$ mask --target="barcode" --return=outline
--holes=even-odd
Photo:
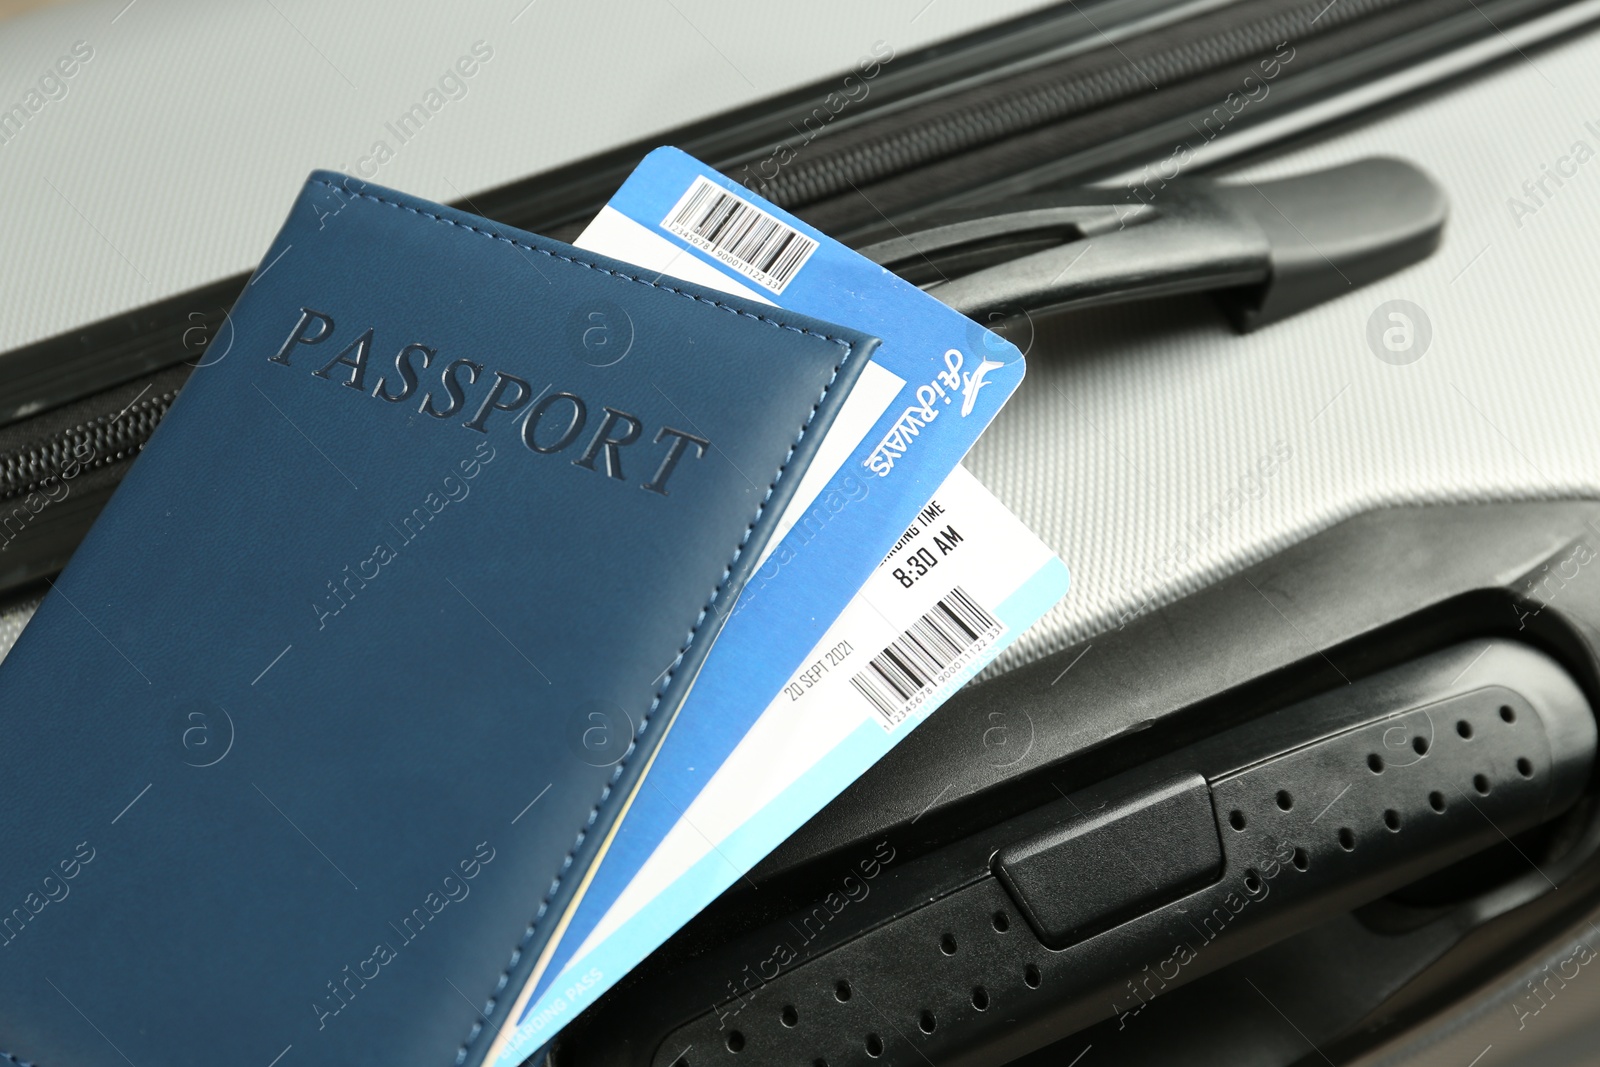
[[[958,586],[853,677],[852,685],[870,702],[889,728],[897,725],[937,687],[1004,631],[1004,625]]]
[[[662,226],[774,292],[780,294],[818,247],[816,241],[703,176],[699,176],[663,221]]]

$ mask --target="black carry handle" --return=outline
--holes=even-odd
[[[1181,293],[1213,292],[1241,332],[1248,332],[1343,294],[1426,258],[1437,248],[1449,209],[1445,193],[1433,179],[1411,163],[1391,158],[1372,158],[1276,181],[1225,183],[1203,178],[1150,178],[1134,187],[1085,187],[1013,200],[1000,210],[981,208],[916,217],[859,248],[859,252],[917,284],[948,305],[980,321],[1049,309],[1071,309]]]

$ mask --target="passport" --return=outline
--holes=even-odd
[[[0,846],[0,1058],[50,1066],[241,1063],[441,1067],[480,1063],[547,940],[635,792],[709,648],[877,340],[869,335],[685,283],[341,175],[316,172],[181,396],[0,669],[7,809]]]

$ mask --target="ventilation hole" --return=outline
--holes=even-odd
[[[1292,860],[1293,864],[1299,871],[1304,872],[1309,868],[1309,857],[1305,850],[1298,847],[1294,849]]]
[[[1290,793],[1286,790],[1279,790],[1276,795],[1276,801],[1279,808],[1284,811],[1289,811],[1293,805],[1293,799]]]
[[[1382,757],[1376,753],[1371,753],[1367,759],[1367,764],[1370,770],[1374,773],[1382,773],[1385,765]]]
[[[745,1046],[745,1039],[741,1031],[733,1030],[728,1033],[726,1040],[726,1046],[729,1052],[736,1053],[740,1052]]]
[[[786,1005],[782,1010],[780,1014],[780,1021],[786,1027],[793,1027],[797,1025],[799,1018],[796,1008],[792,1005]]]
[[[921,1013],[919,1019],[919,1029],[926,1034],[932,1034],[936,1028],[937,1022],[936,1018],[931,1011],[924,1009]]]
[[[836,1000],[842,1003],[850,1000],[852,993],[851,984],[846,980],[839,980],[835,986],[834,993]]]
[[[1434,791],[1429,793],[1429,802],[1431,807],[1437,812],[1443,813],[1446,808],[1446,803],[1444,795],[1438,791]]]
[[[974,988],[972,992],[971,999],[972,1006],[979,1011],[987,1010],[990,1004],[990,997],[986,988],[980,985]]]
[[[690,1067],[689,1061],[685,1058],[680,1057],[671,1067]]]
[[[1229,814],[1229,823],[1232,828],[1237,831],[1241,831],[1245,829],[1247,822],[1245,815],[1241,810],[1235,809]]]
[[[1474,789],[1479,793],[1486,796],[1490,791],[1490,781],[1486,775],[1480,773],[1473,776],[1472,782]]]
[[[812,1067],[829,1067],[827,1060],[819,1057],[813,1061]]]
[[[881,1056],[884,1050],[882,1039],[875,1033],[870,1033],[866,1036],[865,1043],[865,1050],[868,1056],[872,1058],[877,1058]]]
[[[940,948],[943,954],[948,956],[956,954],[957,948],[956,940],[953,935],[949,933],[945,933],[942,937],[940,943]]]
[[[996,932],[1006,932],[1009,928],[1010,921],[1008,914],[1004,911],[996,911],[992,917],[992,925]]]
[[[1499,714],[1502,720],[1507,723],[1513,723],[1516,718],[1516,714],[1513,708],[1508,705],[1502,705],[1499,710]]]
[[[1473,731],[1471,724],[1465,720],[1458,720],[1456,727],[1456,731],[1461,738],[1466,739],[1471,739]]]
[[[1024,981],[1028,988],[1035,989],[1039,987],[1042,981],[1042,976],[1039,968],[1035,965],[1030,963],[1024,967]]]
[[[1398,832],[1401,827],[1401,819],[1399,813],[1393,809],[1389,809],[1384,812],[1384,823],[1390,831]]]
[[[1252,870],[1248,870],[1243,881],[1244,886],[1249,893],[1253,894],[1259,891],[1261,884],[1260,878],[1256,871]]]
[[[1413,739],[1412,747],[1418,755],[1425,755],[1429,748],[1429,744],[1428,739],[1422,736],[1419,736]]]
[[[1530,760],[1525,757],[1519,757],[1516,762],[1516,768],[1519,774],[1525,778],[1533,776],[1533,766]]]
[[[1349,827],[1345,827],[1338,830],[1337,837],[1338,842],[1343,849],[1347,851],[1351,851],[1355,848],[1356,840],[1353,832]]]

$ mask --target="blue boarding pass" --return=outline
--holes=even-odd
[[[747,587],[653,763],[572,908],[558,921],[558,934],[514,1010],[515,1027],[503,1030],[495,1062],[514,1063],[554,1031],[533,1025],[551,994],[564,1000],[563,1022],[623,973],[618,970],[577,990],[556,987],[574,953],[606,914],[820,640],[1018,385],[1024,368],[1017,349],[896,277],[673,149],[650,154],[578,243],[655,270],[870,330],[884,340],[807,473],[756,576]]]

